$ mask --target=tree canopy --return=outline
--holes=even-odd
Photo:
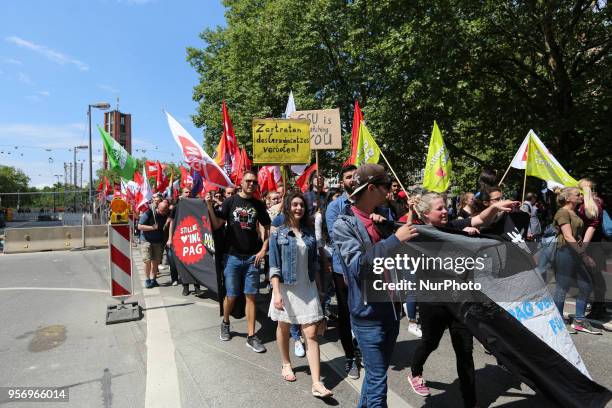
[[[22,171],[14,167],[8,166],[0,165],[0,193],[7,193],[24,192],[28,191],[28,185],[30,178]]]
[[[533,129],[574,178],[591,177],[608,191],[612,191],[612,183],[609,179],[612,121],[610,109],[612,74],[611,8],[606,0],[533,0],[529,1],[461,0],[416,1],[386,0],[374,1],[318,0],[225,0],[227,25],[202,32],[203,48],[187,48],[187,59],[200,76],[192,97],[200,104],[193,118],[195,125],[206,128],[207,149],[217,144],[222,131],[221,102],[225,98],[240,143],[250,147],[252,117],[279,117],[285,106],[289,90],[293,90],[298,110],[340,107],[346,148],[337,154],[328,151],[323,161],[336,167],[347,155],[354,100],[359,100],[369,129],[404,182],[423,167],[434,118],[438,122],[454,163],[454,184],[464,189],[473,189],[481,167],[492,167],[501,176],[529,129]],[[515,171],[513,176],[520,185],[523,173]]]

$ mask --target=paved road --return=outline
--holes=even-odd
[[[274,327],[265,316],[265,298],[261,298],[258,329],[269,351],[264,354],[256,354],[245,346],[246,321],[232,321],[233,337],[229,343],[218,340],[218,306],[212,298],[181,297],[181,288],[168,286],[143,292],[140,281],[136,281],[137,291],[136,299],[146,309],[143,321],[105,326],[106,305],[114,303],[106,293],[108,286],[106,250],[83,252],[59,252],[30,254],[0,255],[0,321],[4,322],[0,336],[0,386],[70,386],[70,403],[54,404],[60,407],[139,407],[146,406],[219,407],[321,407],[324,403],[311,397],[307,361],[293,358],[298,381],[290,384],[283,381],[280,375],[280,357],[274,341]],[[390,407],[456,407],[460,399],[453,352],[448,336],[444,337],[439,348],[426,363],[426,376],[434,395],[424,400],[411,392],[405,379],[417,340],[408,334],[404,321],[390,369]],[[477,371],[478,396],[482,406],[546,407],[546,402],[497,366],[494,359],[477,346],[474,353]],[[335,328],[331,326],[322,345],[322,373],[325,383],[332,388],[336,397],[327,404],[345,407],[355,406],[361,382],[343,379],[341,374],[343,359]],[[612,347],[612,332],[600,336],[577,335],[573,338],[593,378],[612,389]],[[3,404],[20,408],[42,406],[38,404]],[[140,268],[139,256],[135,252],[134,263]],[[167,276],[161,276],[160,283],[168,281]]]

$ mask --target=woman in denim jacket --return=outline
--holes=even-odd
[[[294,192],[287,195],[283,207],[284,223],[271,236],[269,252],[270,264],[270,280],[273,288],[272,299],[268,314],[271,319],[278,322],[276,334],[278,346],[282,357],[282,375],[285,380],[291,382],[296,380],[289,357],[289,324],[300,324],[307,344],[307,356],[312,378],[312,395],[324,398],[333,395],[320,380],[320,356],[317,338],[317,324],[324,318],[315,277],[319,269],[316,241],[314,233],[305,210],[306,206],[303,194]]]

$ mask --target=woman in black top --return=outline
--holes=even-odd
[[[476,397],[474,364],[472,355],[473,345],[473,338],[467,327],[457,320],[451,310],[453,304],[447,303],[435,303],[419,302],[419,308],[421,323],[422,337],[414,354],[411,366],[412,374],[408,379],[414,391],[421,396],[426,396],[430,394],[429,390],[422,375],[425,362],[431,353],[436,350],[445,330],[449,328],[452,344],[455,352],[458,376],[465,407],[475,407],[477,403]],[[443,197],[437,194],[430,193],[422,196],[416,205],[416,209],[426,225],[450,228],[464,231],[471,235],[478,234],[478,227],[489,221],[500,211],[510,212],[519,202],[503,201],[493,204],[477,216],[448,221],[448,214]]]

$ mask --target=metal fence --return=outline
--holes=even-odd
[[[71,191],[41,192],[22,192],[0,193],[0,211],[5,221],[22,222],[47,221],[61,221],[63,225],[81,225],[85,214],[85,224],[98,224],[100,223],[98,214],[89,214],[88,193],[86,190],[73,190]]]

